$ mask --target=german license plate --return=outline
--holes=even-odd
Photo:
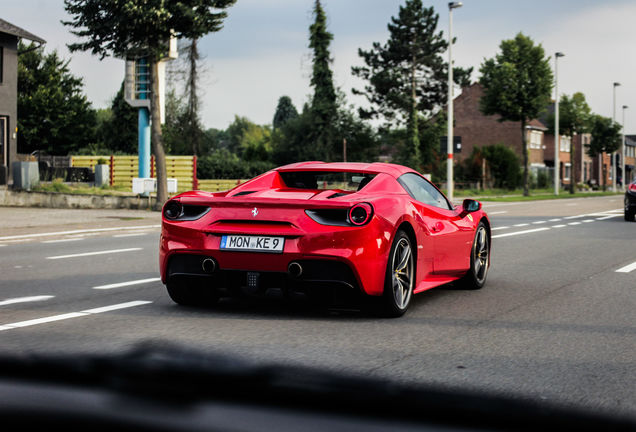
[[[261,252],[282,253],[284,248],[284,237],[257,236],[239,235],[223,235],[221,239],[220,249],[225,250]]]

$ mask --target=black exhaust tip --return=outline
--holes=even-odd
[[[202,268],[205,273],[211,274],[215,272],[217,267],[217,264],[215,260],[211,258],[207,258],[203,260],[202,264]]]
[[[303,269],[300,263],[296,262],[291,262],[288,266],[288,272],[292,277],[297,278],[301,276],[303,272]]]

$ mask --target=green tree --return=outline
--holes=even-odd
[[[297,118],[299,114],[290,97],[288,96],[280,96],[277,107],[274,115],[272,124],[274,129],[280,128],[288,121]]]
[[[613,153],[619,149],[621,142],[621,125],[609,118],[599,115],[593,115],[591,121],[591,126],[590,130],[591,134],[591,141],[588,147],[588,153],[591,157],[602,156],[603,153]],[[605,190],[605,176],[601,172],[602,183],[603,182],[602,186]]]
[[[521,178],[521,167],[517,156],[513,150],[502,144],[498,144],[481,148],[481,153],[486,160],[491,173],[494,178],[494,186],[498,188],[514,189],[520,184]]]
[[[268,126],[262,126],[250,123],[248,127],[244,132],[240,141],[240,155],[243,160],[248,161],[269,161],[272,152],[271,139],[271,128]]]
[[[493,58],[485,60],[480,69],[481,75],[480,81],[484,88],[484,95],[481,100],[481,111],[487,115],[501,115],[500,121],[519,121],[522,140],[523,170],[523,190],[524,196],[529,196],[528,183],[528,158],[526,124],[532,119],[538,117],[549,103],[553,79],[553,75],[543,48],[540,44],[535,46],[533,40],[519,32],[514,39],[502,41],[500,45],[500,53]]]
[[[247,117],[235,115],[234,121],[229,125],[225,132],[226,136],[226,140],[223,146],[232,153],[236,154],[240,154],[242,141],[245,134],[254,124]]]
[[[573,138],[575,135],[584,133],[589,131],[591,118],[591,110],[585,99],[585,95],[580,92],[576,92],[570,97],[566,95],[561,96],[559,103],[559,134]],[[575,172],[574,168],[577,164],[574,164],[576,152],[573,142],[570,148],[570,160],[573,168],[572,179],[570,182],[570,193],[575,194]],[[554,131],[554,113],[549,116],[548,120],[550,131],[556,138]]]
[[[313,59],[311,85],[314,90],[311,107],[314,116],[314,120],[319,128],[328,127],[331,120],[335,117],[337,108],[336,99],[336,93],[333,82],[333,75],[329,65],[333,62],[330,56],[329,46],[333,38],[332,34],[328,32],[326,23],[327,19],[321,4],[320,0],[315,0],[314,8],[313,12],[315,20],[310,27],[310,42],[309,46],[313,51]]]
[[[163,146],[159,106],[158,62],[168,51],[168,44],[171,37],[197,39],[206,34],[220,30],[227,15],[225,9],[234,4],[236,0],[184,0],[177,2],[158,0],[127,0],[115,1],[89,0],[64,0],[65,10],[73,19],[62,23],[72,28],[72,33],[80,38],[81,42],[74,43],[67,45],[71,51],[89,51],[103,58],[109,55],[121,58],[138,57],[146,57],[149,63],[151,87],[151,141],[157,169],[157,205],[158,209],[167,199],[167,188],[165,154]]]
[[[83,92],[83,80],[72,75],[69,68],[69,60],[64,60],[58,56],[56,50],[46,55],[43,48],[37,48],[32,44],[27,46],[20,42],[18,49],[21,53],[18,57],[18,149],[19,153],[29,153],[38,150],[55,155],[65,155],[78,149],[95,143],[96,114]]]
[[[408,133],[407,140],[411,161],[404,161],[412,165],[430,164],[431,159],[419,160],[420,140],[418,136],[418,124],[420,115],[427,121],[446,102],[448,66],[443,57],[449,46],[441,31],[437,31],[439,16],[432,7],[425,8],[421,0],[406,0],[404,6],[400,6],[398,17],[393,17],[388,25],[389,39],[383,46],[377,42],[373,43],[372,49],[367,51],[359,49],[359,56],[365,61],[365,66],[352,68],[352,73],[368,82],[363,90],[353,89],[354,94],[364,96],[371,106],[359,109],[360,115],[363,119],[382,118],[388,126],[405,125]],[[462,87],[469,84],[472,69],[454,68],[454,81]],[[432,153],[426,149],[425,154],[432,158]]]
[[[181,120],[184,122],[185,136],[190,143],[191,154],[195,155],[199,155],[203,144],[204,134],[199,114],[200,109],[199,92],[199,72],[200,68],[199,63],[200,59],[200,55],[198,47],[198,41],[196,38],[191,40],[189,44],[184,47],[185,57],[187,64],[187,76],[185,89],[187,97],[187,101],[185,114]]]
[[[192,146],[186,141],[189,136],[187,133],[187,125],[185,120],[188,114],[186,104],[183,99],[177,97],[175,88],[170,88],[165,95],[165,122],[162,126],[162,131],[163,143],[166,153],[180,155],[191,154]]]

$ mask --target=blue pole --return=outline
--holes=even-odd
[[[149,112],[147,108],[143,107],[138,110],[138,176],[141,178],[150,178],[150,131]]]
[[[138,114],[138,174],[140,178],[150,178],[150,142],[151,136],[150,131],[149,110],[144,107],[140,107]],[[137,80],[138,86],[137,90],[139,99],[148,99],[149,91],[149,68],[147,58],[139,58],[138,63]]]

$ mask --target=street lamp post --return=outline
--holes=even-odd
[[[449,57],[448,64],[448,116],[447,139],[447,192],[448,198],[452,203],[453,197],[454,186],[453,177],[454,177],[453,170],[453,146],[454,142],[453,135],[453,74],[452,51],[452,13],[453,9],[458,8],[462,6],[462,2],[448,2],[449,12],[449,32],[448,53]]]
[[[616,152],[612,152],[611,156],[612,178],[612,191],[616,193]],[[615,82],[613,84],[613,116],[612,118],[615,123],[616,121],[616,88],[622,84]]]
[[[560,177],[560,162],[559,158],[560,146],[559,119],[559,104],[558,81],[558,58],[564,56],[564,54],[560,52],[556,52],[555,55],[555,125],[554,129],[555,139],[554,162],[554,194],[559,195]]]
[[[621,151],[621,168],[622,176],[621,174],[622,182],[622,189],[624,189],[626,184],[625,158],[625,112],[628,107],[627,105],[622,105],[622,128]]]

